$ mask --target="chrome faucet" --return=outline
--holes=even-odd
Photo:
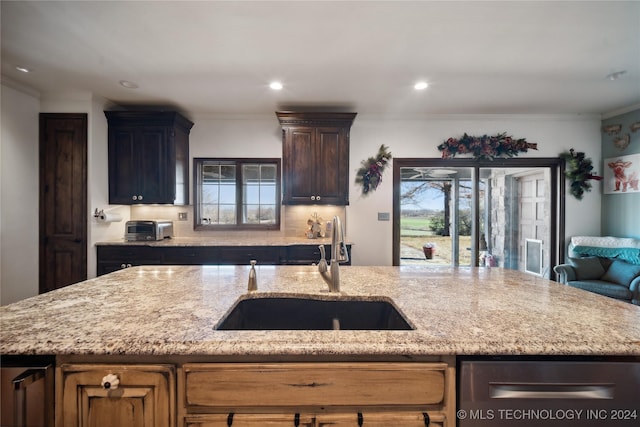
[[[348,262],[349,258],[344,237],[344,231],[339,216],[334,216],[332,224],[332,240],[330,265],[328,267],[325,257],[325,248],[323,244],[319,246],[321,253],[321,258],[318,265],[318,270],[329,287],[330,292],[340,292],[340,282],[339,263],[344,262]]]

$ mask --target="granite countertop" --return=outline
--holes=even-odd
[[[247,237],[243,236],[225,237],[176,237],[165,239],[158,241],[126,241],[124,238],[111,241],[96,242],[96,246],[121,245],[167,247],[196,246],[281,246],[304,245],[321,245],[319,244],[331,245],[331,238],[322,238],[310,239],[302,237],[295,237],[265,236],[257,233],[256,236]],[[352,241],[346,241],[346,244],[352,245]]]
[[[239,298],[246,294],[248,266],[145,266],[130,268],[1,307],[0,354],[117,355],[308,355],[334,356],[347,355],[493,355],[640,355],[640,307],[611,299],[523,273],[495,268],[400,267],[341,266],[342,295],[391,298],[416,329],[411,331],[215,331],[214,327]],[[311,294],[321,298],[331,296],[316,268],[309,266],[258,266],[258,292],[278,295]]]

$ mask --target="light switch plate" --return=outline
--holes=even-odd
[[[188,219],[187,216],[187,212],[179,212],[178,215],[178,220],[182,221],[186,221]]]
[[[388,212],[378,212],[378,221],[389,221],[390,219],[390,213]]]

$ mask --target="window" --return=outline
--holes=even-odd
[[[280,159],[230,159],[194,158],[194,229],[280,229]]]

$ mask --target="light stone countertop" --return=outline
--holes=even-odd
[[[342,294],[350,296],[382,296],[390,298],[415,327],[413,331],[215,331],[214,327],[239,298],[246,293],[248,266],[143,266],[126,269],[18,302],[0,308],[1,329],[0,354],[113,355],[205,355],[224,356],[247,355],[312,355],[316,356],[387,355],[419,356],[446,355],[640,355],[640,307],[618,301],[526,274],[497,268],[399,267],[341,266]],[[328,296],[325,283],[313,266],[258,266],[257,271],[259,293]]]
[[[127,241],[123,239],[108,241],[97,242],[96,246],[121,245],[145,246],[164,247],[201,246],[281,246],[304,245],[321,245],[319,244],[331,245],[331,238],[322,238],[310,239],[302,237],[290,237],[272,236],[256,233],[256,236],[236,236],[196,237],[176,237],[165,239],[158,241]],[[346,244],[351,245],[352,241],[346,241]]]

